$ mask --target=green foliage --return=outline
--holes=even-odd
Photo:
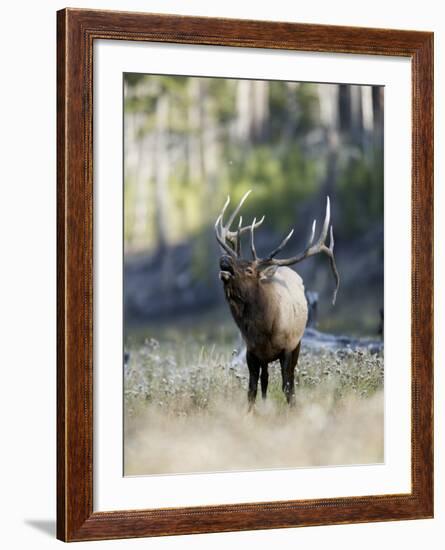
[[[267,214],[268,226],[280,230],[287,228],[295,218],[295,206],[313,193],[317,186],[315,161],[304,157],[298,145],[294,145],[287,148],[281,149],[260,145],[246,150],[234,149],[229,157],[233,160],[228,171],[228,185],[235,204],[249,188],[255,190],[243,210],[245,216],[249,219]]]
[[[214,78],[207,81],[207,89],[206,91],[212,99],[212,113],[215,117],[218,123],[223,125],[229,123],[234,117],[236,107],[235,102],[235,81],[227,79]]]
[[[343,169],[338,179],[337,185],[339,201],[341,205],[342,213],[340,229],[344,235],[363,234],[371,226],[382,221],[384,196],[383,179],[383,169],[382,154],[379,150],[368,156],[361,155],[353,157]]]
[[[272,81],[270,84],[270,98],[271,126],[272,140],[279,141],[286,134],[295,135],[309,130],[315,126],[318,120],[318,99],[315,87],[312,83],[290,83],[279,81]]]
[[[327,157],[326,145],[321,149],[313,149],[305,143],[306,136],[316,130],[325,131],[320,116],[320,101],[317,84],[276,81],[269,82],[267,89],[267,115],[262,132],[253,131],[244,140],[237,136],[237,124],[245,118],[240,109],[250,109],[248,105],[238,102],[238,80],[218,78],[192,78],[184,76],[125,74],[125,114],[136,113],[144,119],[138,130],[139,137],[156,130],[156,116],[159,99],[166,96],[169,101],[168,125],[164,130],[168,135],[168,149],[151,157],[147,154],[145,162],[168,163],[169,233],[167,240],[172,243],[194,238],[202,231],[209,228],[227,193],[231,193],[233,204],[249,189],[255,190],[242,213],[249,219],[266,214],[269,231],[281,231],[295,224],[297,208],[318,194],[325,184]],[[361,143],[351,142],[352,135],[342,133],[337,161],[336,180],[329,184],[336,199],[336,232],[346,241],[366,232],[373,224],[383,222],[383,156],[380,144],[364,149]],[[130,188],[125,194],[125,238],[131,238],[133,214],[138,197]],[[147,228],[144,239],[155,248],[157,234]],[[132,187],[132,175],[128,172],[125,186]],[[255,109],[248,115],[258,117]],[[169,152],[181,152],[172,158]],[[195,167],[191,170],[190,163],[193,158]]]
[[[239,102],[239,80],[219,78],[192,78],[183,76],[126,74],[124,78],[126,115],[136,113],[144,119],[137,132],[139,139],[148,133],[156,131],[158,101],[163,97],[168,98],[168,125],[161,130],[168,135],[167,150],[147,154],[145,162],[168,163],[168,198],[169,235],[165,237],[171,244],[193,238],[210,226],[227,192],[235,203],[249,189],[255,190],[244,209],[243,215],[250,219],[263,213],[267,216],[269,230],[280,231],[295,223],[297,208],[318,194],[325,184],[327,157],[326,144],[313,150],[305,141],[307,135],[316,130],[326,131],[320,118],[320,100],[317,84],[276,81],[268,81],[266,119],[262,121],[262,130],[249,128],[247,137],[239,138],[237,124],[247,124],[246,119],[260,124],[258,112],[251,108],[252,95],[247,103]],[[344,241],[366,232],[369,227],[383,220],[383,157],[380,145],[363,149],[362,143],[351,143],[352,134],[342,134],[337,161],[337,177],[332,191],[336,198],[336,230]],[[138,197],[130,188],[125,194],[125,238],[131,238],[133,214]],[[146,229],[146,243],[150,233],[152,249],[156,246],[157,233]],[[132,174],[128,171],[125,186],[132,187]],[[154,132],[154,148],[158,138]],[[194,169],[190,164],[194,158]]]
[[[319,102],[315,85],[311,83],[303,83],[297,90],[297,102],[299,106],[299,110],[300,114],[298,124],[298,130],[302,132],[308,131],[316,126],[319,121]]]
[[[130,178],[128,178],[125,186],[124,187],[124,217],[125,221],[124,228],[124,242],[128,244],[131,240],[132,232],[134,221],[134,209],[129,206],[133,204],[134,186],[134,181]]]

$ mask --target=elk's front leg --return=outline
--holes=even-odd
[[[280,358],[281,369],[282,373],[282,388],[289,406],[295,406],[295,369],[298,359],[301,345],[301,341],[296,348],[291,352],[284,352]]]
[[[260,371],[261,364],[257,357],[253,354],[251,352],[247,352],[246,357],[247,363],[249,370],[249,377],[248,400],[248,410],[251,411],[256,399],[258,383]]]
[[[269,378],[268,369],[268,365],[267,363],[263,363],[261,367],[261,374],[260,378],[261,382],[261,388],[262,396],[263,400],[266,399],[267,394],[268,382]]]

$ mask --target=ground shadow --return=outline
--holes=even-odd
[[[35,519],[25,519],[25,524],[30,526],[52,537],[56,537],[56,524],[55,520]]]

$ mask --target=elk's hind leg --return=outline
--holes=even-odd
[[[248,410],[251,411],[256,399],[258,383],[260,372],[261,363],[256,356],[249,352],[247,352],[246,357],[247,363],[249,370],[249,377],[248,400]]]
[[[301,341],[296,348],[291,352],[284,352],[280,358],[282,377],[282,388],[289,406],[295,406],[295,369],[298,359],[301,345]]]
[[[261,388],[262,396],[263,400],[266,399],[267,394],[268,382],[269,378],[268,369],[268,364],[264,362],[261,366],[261,378],[260,376],[261,384]]]

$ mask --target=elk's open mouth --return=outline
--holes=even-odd
[[[225,255],[221,257],[220,262],[220,270],[219,275],[220,279],[224,282],[228,282],[234,274],[233,267],[232,267],[230,259],[226,256]]]
[[[222,270],[219,272],[219,276],[222,281],[225,282],[229,281],[233,274],[231,271],[226,270]]]

